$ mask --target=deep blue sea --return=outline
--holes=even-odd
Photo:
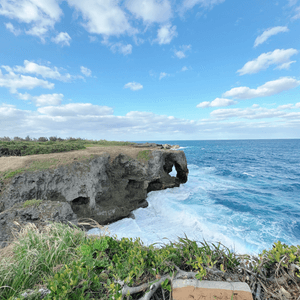
[[[147,199],[149,206],[145,208],[140,208],[134,211],[135,219],[127,218],[107,226],[111,236],[117,235],[117,240],[123,237],[134,238],[139,237],[143,244],[148,246],[153,243],[159,243],[154,246],[160,248],[171,241],[178,241],[178,236],[185,237],[184,232],[190,240],[211,242],[215,243],[220,242],[238,254],[252,254],[256,255],[264,249],[271,249],[274,242],[280,241],[289,245],[300,245],[300,140],[286,140],[233,140],[211,141],[148,141],[159,143],[178,144],[185,153],[187,159],[189,172],[188,181],[177,188],[149,193]],[[99,229],[91,229],[89,233],[100,233]],[[176,176],[174,167],[171,175]]]

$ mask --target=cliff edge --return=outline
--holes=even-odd
[[[63,153],[55,153],[17,157],[0,157],[0,248],[6,247],[13,238],[13,230],[19,230],[15,222],[22,226],[28,223],[35,223],[38,227],[50,221],[70,222],[77,225],[79,219],[90,218],[96,221],[101,225],[106,225],[127,217],[134,217],[132,211],[138,208],[148,206],[146,199],[148,192],[176,187],[187,181],[188,172],[186,158],[183,151],[165,149],[160,145],[147,145],[112,147],[95,147]],[[42,200],[38,204],[26,205],[32,199]],[[170,176],[173,166],[176,170],[177,176]]]

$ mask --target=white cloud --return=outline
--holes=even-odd
[[[233,100],[222,98],[217,98],[211,102],[207,101],[199,103],[196,107],[200,108],[215,107],[221,107],[233,105],[238,103],[238,102]]]
[[[5,69],[9,72],[13,71],[19,73],[28,73],[42,76],[44,78],[49,78],[58,80],[63,81],[67,81],[71,79],[72,77],[71,75],[67,73],[66,75],[61,75],[58,70],[57,67],[52,68],[45,66],[40,65],[33,62],[27,61],[29,60],[24,60],[24,67],[22,66],[16,66],[12,68],[8,66],[2,66],[4,65],[0,66]]]
[[[44,36],[50,28],[51,29],[54,27],[55,23],[59,21],[62,14],[63,14],[56,0],[1,0],[0,14],[11,19],[15,19],[22,23],[32,24],[32,27],[28,30],[25,31],[26,34],[38,36],[44,42],[43,34]]]
[[[287,32],[290,30],[285,26],[275,26],[277,27],[273,27],[266,30],[259,36],[256,39],[254,45],[254,47],[256,47],[260,44],[264,43],[270,37],[277,34],[281,32]]]
[[[9,72],[9,74],[2,74],[1,69],[0,70],[0,87],[4,87],[9,88],[11,93],[17,93],[17,89],[22,88],[28,89],[32,89],[36,87],[41,87],[49,89],[53,89],[54,88],[54,84],[47,81],[36,78],[35,77],[27,76],[16,74],[13,72]]]
[[[290,57],[293,55],[298,54],[298,50],[291,48],[286,50],[282,49],[277,49],[272,52],[263,53],[257,58],[253,60],[246,63],[242,68],[237,71],[240,75],[251,74],[256,73],[262,70],[267,69],[270,65],[274,64],[278,65],[277,69],[288,69],[291,63],[293,63],[296,61],[290,61]]]
[[[71,38],[67,32],[61,32],[56,36],[57,37],[50,39],[57,44],[61,43],[62,46],[70,46],[69,40],[70,42]]]
[[[111,107],[94,105],[90,103],[72,103],[61,106],[48,106],[41,108],[40,107],[37,111],[42,114],[55,117],[78,116],[86,116],[84,117],[93,116],[104,116],[111,115],[113,114],[113,110]]]
[[[201,7],[208,8],[212,8],[212,7],[225,1],[226,0],[184,0],[183,3],[183,8],[186,10],[193,8],[196,5],[200,5]]]
[[[173,38],[177,36],[176,27],[177,26],[172,26],[171,24],[167,24],[160,27],[157,32],[157,39],[153,41],[157,41],[160,44],[169,44]]]
[[[53,93],[55,94],[43,94],[39,96],[35,96],[31,98],[34,100],[36,106],[38,107],[42,106],[59,105],[61,104],[63,96],[64,96],[63,94],[59,94]]]
[[[292,20],[295,20],[300,18],[300,6],[299,6],[296,8],[295,9],[296,14],[292,17]]]
[[[88,77],[91,76],[91,72],[92,74],[91,70],[85,67],[81,66],[80,68],[82,73],[86,76]]]
[[[125,45],[119,42],[119,43],[112,44],[110,47],[111,50],[115,53],[117,51],[122,54],[125,55],[131,54],[132,52],[132,46],[131,44],[127,44]]]
[[[67,0],[68,4],[73,7],[82,14],[83,18],[87,23],[80,23],[89,33],[102,34],[107,36],[124,34],[125,33],[132,34],[136,33],[136,30],[132,28],[128,21],[127,17],[124,11],[118,6],[117,1],[105,0]]]
[[[289,89],[295,88],[300,85],[300,81],[297,81],[297,80],[290,77],[282,77],[282,78],[275,80],[266,82],[266,83],[256,89],[251,89],[248,87],[240,87],[234,88],[226,92],[221,96],[226,97],[232,97],[235,99],[250,99],[260,97],[264,97],[273,95],[278,94],[284,91],[291,90]]]
[[[22,100],[27,100],[32,99],[32,96],[26,92],[27,93],[21,94],[23,93],[17,93],[19,92],[16,93],[18,98]]]
[[[185,66],[183,67],[182,67],[181,71],[187,71],[189,69]]]
[[[127,9],[138,18],[142,18],[145,23],[160,22],[165,22],[169,20],[172,16],[172,12],[171,5],[169,0],[127,0],[126,5]]]
[[[181,59],[186,57],[184,52],[182,51],[176,51],[174,52],[176,56],[180,59]]]
[[[132,90],[133,91],[139,90],[143,88],[143,86],[139,83],[134,82],[130,82],[126,84],[125,83],[124,88],[128,88]]]
[[[177,51],[176,49],[173,50],[176,56],[180,59],[184,58],[186,57],[185,53],[186,51],[191,49],[191,45],[184,45],[180,46],[180,48],[182,50]]]
[[[257,105],[253,105],[252,107],[244,109],[239,108],[231,109],[219,109],[212,112],[209,114],[214,118],[223,120],[233,118],[255,119],[276,118],[293,119],[297,117],[300,117],[300,113],[296,112],[297,113],[289,113],[284,110],[289,110],[297,107],[292,104],[288,104],[286,105],[282,105],[277,107],[273,109],[264,108]]]
[[[289,6],[291,6],[296,5],[296,4],[298,0],[288,0],[289,2]]]
[[[166,72],[161,72],[159,77],[159,81],[160,80],[165,77],[169,75],[170,74],[164,73]]]
[[[295,108],[300,108],[300,102],[299,102],[295,104]]]
[[[299,138],[300,121],[300,112],[288,112],[279,109],[271,110],[251,106],[246,113],[238,110],[229,110],[223,109],[223,114],[217,109],[210,119],[194,120],[181,119],[170,116],[155,114],[151,112],[131,111],[124,116],[114,116],[112,108],[83,103],[74,103],[61,106],[46,106],[34,111],[17,109],[14,105],[0,104],[0,120],[2,136],[18,136],[23,137],[27,135],[37,138],[41,136],[76,137],[94,139],[123,140],[150,140],[155,136],[161,140],[165,140],[171,137],[181,139],[200,137],[204,139],[244,138],[257,138],[259,129],[259,138]],[[226,117],[231,118],[237,118],[237,121],[226,121]],[[258,120],[268,118],[269,122]],[[256,119],[253,123],[252,119]]]
[[[89,36],[90,42],[95,42],[97,39],[97,37],[93,36]]]
[[[9,21],[9,23],[5,23],[6,28],[10,31],[16,36],[18,36],[21,32],[21,30],[17,29],[14,28],[13,23],[12,25]]]
[[[109,42],[108,37],[104,37],[102,42],[101,43],[109,47],[110,47],[111,51],[114,53],[118,52],[124,55],[127,55],[132,53],[132,45],[130,44],[126,44],[126,45],[121,42],[115,43]]]

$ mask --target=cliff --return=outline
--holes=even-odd
[[[81,161],[78,156],[72,158],[72,162],[58,164],[42,170],[35,170],[23,168],[13,176],[2,181],[2,188],[0,184],[0,248],[6,247],[13,238],[13,231],[17,230],[16,223],[23,225],[29,222],[34,223],[39,226],[50,221],[70,222],[77,225],[79,219],[90,218],[96,221],[101,225],[105,225],[127,217],[134,217],[132,211],[138,208],[148,206],[146,199],[147,193],[152,191],[175,187],[186,182],[188,173],[186,157],[183,151],[166,150],[153,144],[147,147],[142,146],[136,147],[123,147],[108,149],[93,149],[93,156]],[[10,157],[0,157],[0,175],[2,161],[3,172],[9,168],[7,162]],[[25,202],[32,199],[42,200],[39,205],[24,206]],[[49,161],[61,154],[43,154],[43,161]],[[40,159],[41,155],[32,155],[36,158],[27,157],[27,164],[33,165],[36,159]],[[83,149],[62,154],[68,158],[77,153],[82,153]],[[174,165],[177,173],[176,177],[169,175]],[[24,157],[19,157],[12,161],[23,159],[22,164],[26,165]]]

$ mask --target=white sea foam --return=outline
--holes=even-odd
[[[232,182],[216,177],[212,178],[214,168],[200,168],[194,165],[189,165],[189,179],[187,183],[180,186],[181,187],[160,191],[150,192],[146,198],[149,204],[147,208],[140,208],[134,211],[135,219],[127,218],[114,223],[107,226],[110,232],[110,236],[117,235],[117,239],[124,237],[136,239],[139,236],[144,245],[148,246],[154,243],[161,243],[154,246],[158,248],[163,247],[163,243],[169,244],[169,240],[173,242],[179,242],[178,237],[185,238],[185,233],[189,239],[197,241],[198,245],[205,239],[206,241],[216,243],[220,242],[238,253],[243,253],[256,254],[262,245],[257,239],[257,235],[252,233],[245,220],[251,223],[256,222],[249,213],[236,213],[225,206],[216,203],[206,195],[211,191],[219,191],[226,190]],[[92,229],[87,233],[94,234],[101,232],[97,229]]]

